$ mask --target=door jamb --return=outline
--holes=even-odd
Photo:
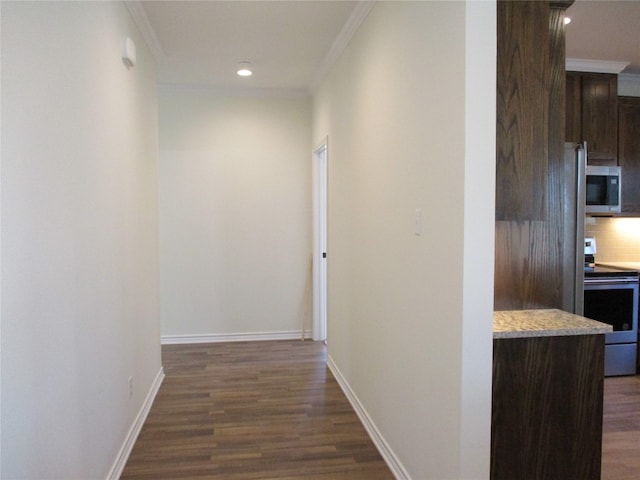
[[[327,259],[322,257],[323,252],[326,253],[327,244],[328,176],[328,139],[326,136],[313,151],[313,273],[313,302],[312,317],[313,321],[312,336],[313,341],[327,341],[327,299],[328,295],[327,288]],[[323,266],[324,268],[324,279],[322,278]],[[324,240],[320,239],[324,233]]]

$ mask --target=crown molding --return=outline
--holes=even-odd
[[[566,58],[566,70],[570,71],[598,73],[607,73],[618,74],[624,70],[629,64],[629,62],[606,61],[600,60]]]
[[[618,95],[625,96],[640,97],[640,74],[620,74],[618,77]]]
[[[326,76],[330,69],[338,59],[362,23],[376,4],[376,0],[361,0],[357,4],[349,18],[333,43],[328,53],[321,64],[318,68],[310,85],[309,92],[314,93]]]
[[[149,20],[140,0],[124,0],[125,5],[129,11],[141,34],[144,40],[151,52],[153,56],[158,63],[166,56],[154,30]]]
[[[626,82],[636,84],[640,84],[640,74],[633,74],[623,73],[619,75],[619,82]]]

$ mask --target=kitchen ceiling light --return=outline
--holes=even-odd
[[[240,62],[238,67],[237,74],[244,77],[251,76],[252,72],[250,68],[251,65],[250,62]]]

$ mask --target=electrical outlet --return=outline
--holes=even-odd
[[[130,400],[133,396],[133,378],[131,375],[128,380],[129,390],[129,398]]]

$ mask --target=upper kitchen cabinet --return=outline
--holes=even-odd
[[[640,169],[640,97],[618,97],[618,118],[619,122],[618,139],[618,156],[619,164],[622,168],[622,213],[629,215],[640,215]]]
[[[566,80],[566,102],[565,135],[567,141],[575,142],[586,141],[589,158],[589,164],[598,165],[616,165],[618,154],[618,141],[617,75],[613,74],[573,72],[568,72]]]

